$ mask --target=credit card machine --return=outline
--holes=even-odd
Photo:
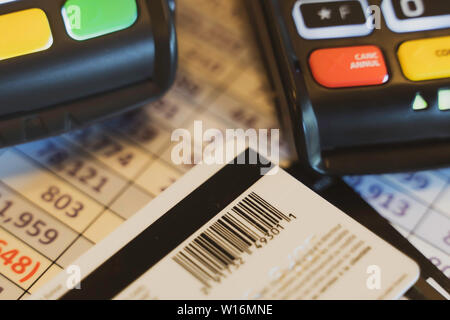
[[[64,132],[146,104],[161,96],[172,85],[177,65],[177,45],[174,22],[175,4],[172,0],[0,0],[0,148]]]
[[[271,78],[276,89],[281,120],[291,141],[295,146],[300,157],[317,171],[329,174],[352,174],[421,169],[450,165],[450,0],[246,0],[262,45]]]

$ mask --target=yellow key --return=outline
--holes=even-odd
[[[46,14],[41,9],[33,8],[26,10],[0,15],[0,60],[3,60],[32,53],[45,50],[51,47],[53,39],[49,23]]]
[[[404,75],[409,79],[413,81],[419,81],[436,79],[449,78],[450,76],[450,36],[408,41],[403,43],[399,48],[398,55]]]

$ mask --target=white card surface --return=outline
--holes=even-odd
[[[73,272],[63,272],[32,297],[37,299],[78,298],[101,298],[94,289],[103,280],[104,286],[98,286],[97,290],[104,291],[107,297],[120,299],[398,299],[418,280],[420,270],[415,262],[316,194],[283,170],[276,167],[277,173],[258,177],[231,202],[218,207],[217,211],[207,213],[211,216],[202,226],[180,238],[193,221],[205,212],[199,199],[206,199],[216,180],[223,183],[225,175],[231,186],[236,178],[229,174],[223,174],[225,169],[231,172],[239,165],[217,166],[199,165],[77,261],[73,265],[81,271],[81,289],[68,290],[74,276]],[[151,257],[156,248],[167,250],[158,259]],[[155,241],[142,242],[146,233],[159,234],[163,236],[152,236]],[[176,219],[169,219],[177,210],[184,213]],[[143,267],[148,259],[148,268],[140,272],[135,271]],[[175,244],[170,241],[176,238],[180,240]],[[193,211],[192,200],[197,205]],[[246,180],[241,173],[240,181]],[[236,188],[243,184],[236,183]]]

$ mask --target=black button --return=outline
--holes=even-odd
[[[334,1],[336,2],[310,3],[301,4],[300,8],[306,27],[311,28],[329,27],[334,26],[365,24],[366,20],[365,14],[359,1]]]
[[[450,14],[450,0],[392,0],[392,4],[397,18],[403,20],[412,18],[425,17],[444,15]]]

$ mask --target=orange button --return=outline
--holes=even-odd
[[[316,81],[323,86],[330,88],[352,87],[359,86],[379,85],[387,82],[389,77],[383,55],[380,49],[375,46],[355,46],[353,47],[323,49],[317,50],[312,53],[309,60],[311,71]]]

